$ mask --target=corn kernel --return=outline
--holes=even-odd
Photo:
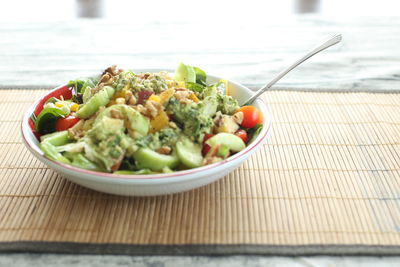
[[[160,103],[160,101],[161,101],[159,96],[154,94],[152,94],[149,98],[148,100],[150,100]]]
[[[78,104],[74,103],[70,106],[70,111],[73,111],[74,112],[78,110],[79,106]]]
[[[64,104],[61,102],[57,102],[56,101],[55,106],[60,108],[64,107]]]

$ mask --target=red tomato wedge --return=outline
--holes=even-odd
[[[204,156],[208,153],[211,148],[208,144],[205,144],[206,141],[213,136],[215,135],[213,134],[207,134],[209,133],[205,134],[204,139],[203,137],[203,142],[202,155]]]
[[[245,130],[241,129],[239,130],[234,134],[239,137],[243,140],[244,143],[246,143],[248,142],[248,138],[247,133]]]
[[[80,119],[72,115],[70,115],[64,118],[60,118],[56,121],[55,126],[55,130],[57,131],[61,131],[66,130],[70,128],[76,124]]]
[[[241,126],[245,128],[252,128],[258,124],[262,123],[263,121],[263,116],[260,110],[253,106],[244,106],[240,108],[239,108],[237,112],[242,112],[243,114],[243,122],[242,120]]]

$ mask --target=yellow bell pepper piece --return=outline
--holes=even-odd
[[[157,95],[153,94],[147,99],[150,100],[160,103],[160,97]]]
[[[159,95],[160,99],[160,103],[163,104],[167,102],[174,94],[175,93],[175,89],[171,88],[169,89],[168,89],[164,91]]]
[[[169,118],[165,111],[161,111],[155,118],[150,121],[150,127],[151,125],[150,132],[151,133],[157,132],[166,127],[169,125]]]
[[[225,89],[225,93],[226,95],[230,95],[229,84],[227,80],[220,80],[220,82],[224,83]]]
[[[197,102],[195,103],[199,102],[199,100],[197,96],[192,92],[190,96],[189,95],[189,99],[190,99],[195,102]]]

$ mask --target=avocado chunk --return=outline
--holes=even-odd
[[[154,171],[162,171],[165,167],[172,168],[176,167],[179,163],[180,162],[178,157],[176,154],[166,155],[158,153],[148,148],[139,148],[133,155],[133,156],[136,161],[139,168],[147,168]]]
[[[212,147],[219,144],[220,145],[226,145],[230,150],[234,152],[238,152],[244,149],[246,146],[242,139],[239,137],[233,134],[227,133],[218,133],[206,141],[206,144],[210,145]]]
[[[125,125],[129,130],[135,131],[142,136],[147,135],[150,125],[149,120],[147,119],[136,110],[129,106],[124,104],[120,104],[116,105],[113,105],[105,109],[100,113],[96,119],[95,124],[96,124],[102,121],[107,117],[112,117],[112,113],[121,115],[121,120],[124,120],[126,122]],[[104,126],[107,128],[107,125]]]
[[[176,147],[177,153],[180,160],[184,165],[190,168],[193,168],[202,166],[203,159],[202,154],[201,152],[202,148],[199,144],[196,144],[189,140],[190,139],[185,139],[185,140],[177,142]]]
[[[89,99],[85,104],[80,107],[76,113],[76,114],[79,118],[84,119],[88,118],[96,112],[101,106],[105,106],[109,102],[115,91],[111,86],[106,86],[98,92]]]
[[[218,106],[218,101],[215,97],[209,96],[208,96],[204,98],[203,103],[203,107],[202,105],[201,110],[202,114],[208,117],[212,117],[216,114]]]

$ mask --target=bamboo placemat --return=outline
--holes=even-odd
[[[323,93],[272,91],[264,95],[273,116],[273,126],[267,141],[261,149],[234,172],[213,184],[185,193],[156,197],[125,197],[109,195],[89,190],[65,180],[34,158],[21,143],[19,123],[23,113],[33,101],[43,94],[44,90],[1,90],[0,98],[0,251],[34,251],[92,253],[163,254],[205,254],[248,253],[296,255],[301,254],[400,254],[400,94],[340,93]]]

